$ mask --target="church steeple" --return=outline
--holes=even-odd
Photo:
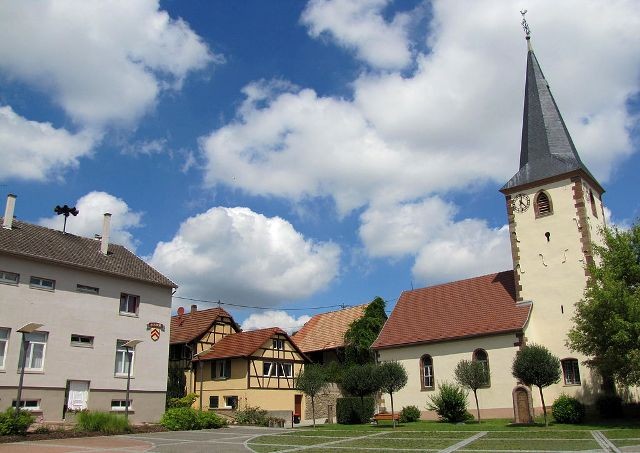
[[[511,192],[514,188],[573,172],[582,171],[594,184],[600,192],[605,192],[581,160],[554,99],[531,45],[530,37],[527,32],[527,38],[528,49],[521,148],[520,159],[520,170],[502,187],[501,192]]]

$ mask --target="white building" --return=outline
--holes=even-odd
[[[101,240],[85,238],[14,220],[15,195],[9,195],[0,233],[0,411],[15,405],[20,372],[21,327],[30,323],[42,324],[38,331],[26,335],[25,371],[21,405],[47,421],[58,421],[69,416],[68,410],[124,411],[128,361],[122,343],[133,339],[142,340],[132,353],[130,405],[130,419],[135,422],[157,421],[164,411],[167,376],[171,295],[176,285],[124,247],[109,243],[110,214],[106,214]]]

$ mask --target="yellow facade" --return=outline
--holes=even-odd
[[[270,411],[288,411],[298,414],[304,419],[304,401],[303,394],[295,388],[296,378],[302,370],[306,359],[298,352],[285,335],[275,334],[250,356],[235,358],[203,361],[201,366],[196,366],[196,392],[199,396],[194,406],[199,407],[201,398],[203,410],[223,410],[244,409],[248,407],[258,407]],[[230,366],[229,377],[217,377],[216,367],[220,361],[226,361]],[[279,341],[282,348],[275,348],[275,341]]]

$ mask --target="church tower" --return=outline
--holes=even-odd
[[[605,191],[581,160],[554,99],[531,45],[526,26],[528,48],[520,162],[520,169],[500,190],[506,197],[517,301],[532,302],[532,311],[525,333],[526,341],[545,345],[561,359],[571,357],[583,360],[565,346],[566,334],[571,327],[575,303],[582,298],[588,276],[586,265],[592,262],[592,244],[599,239],[599,230],[604,224],[604,213],[601,197]]]

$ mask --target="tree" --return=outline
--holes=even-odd
[[[326,373],[322,366],[317,364],[307,364],[298,376],[297,383],[297,388],[307,395],[311,397],[312,408],[313,426],[315,429],[315,397],[320,393],[325,390],[329,383],[327,379]]]
[[[404,387],[408,380],[407,372],[401,364],[397,362],[384,362],[376,367],[376,379],[379,385],[379,388],[390,395],[392,417],[393,417],[394,411],[393,394]],[[395,429],[395,419],[393,419],[393,426]]]
[[[374,355],[370,348],[380,332],[387,319],[385,311],[385,303],[382,298],[376,297],[366,308],[362,317],[352,322],[345,334],[344,338],[345,342],[345,359],[347,363],[356,363],[360,364],[369,363],[374,363],[375,359]]]
[[[517,354],[512,365],[512,375],[523,383],[528,386],[534,385],[538,387],[544,412],[545,426],[548,426],[547,417],[547,412],[542,389],[560,381],[561,373],[560,360],[555,356],[545,347],[541,345],[532,344],[523,347]]]
[[[473,391],[476,403],[478,423],[481,422],[477,392],[478,389],[486,385],[488,381],[487,370],[483,363],[478,361],[461,360],[457,365],[455,371],[456,380],[460,385]]]
[[[605,384],[605,388],[611,392],[615,391],[614,381],[624,385],[640,385],[640,223],[636,222],[629,230],[621,230],[617,228],[606,228],[602,229],[603,245],[593,245],[595,263],[588,266],[589,277],[583,299],[576,304],[576,311],[573,319],[574,325],[568,335],[567,345],[572,349],[590,357],[586,364],[600,372]]]
[[[380,385],[377,379],[376,372],[377,365],[373,364],[366,364],[362,365],[352,365],[347,368],[343,374],[341,380],[341,388],[347,393],[353,396],[360,397],[361,404],[363,404],[364,397],[372,394],[376,392],[380,389]]]

